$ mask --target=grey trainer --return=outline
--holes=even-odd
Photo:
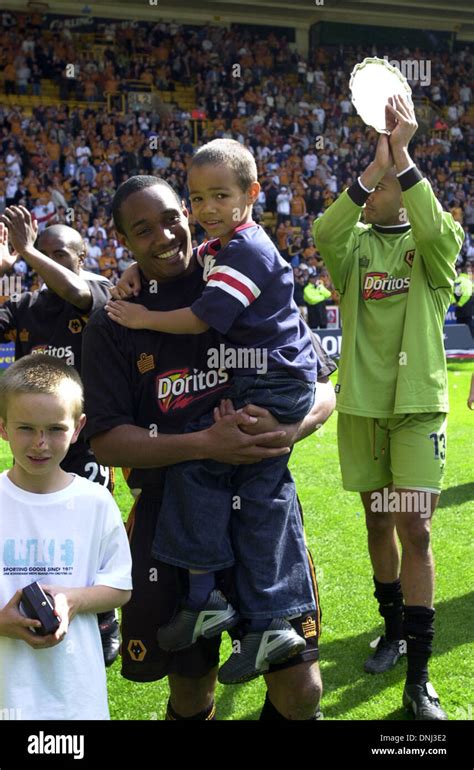
[[[157,640],[160,648],[166,651],[176,651],[188,648],[201,636],[208,638],[215,636],[237,624],[239,615],[221,592],[215,589],[211,593],[204,607],[197,610],[186,608],[181,609],[168,624],[159,628],[157,632]]]
[[[243,638],[240,647],[240,651],[234,651],[230,657],[219,670],[218,679],[221,684],[233,684],[248,681],[268,671],[270,664],[281,663],[298,654],[307,647],[305,639],[298,634],[288,621],[282,618],[274,618],[267,630],[247,633]]]

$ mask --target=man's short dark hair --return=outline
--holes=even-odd
[[[86,252],[86,248],[83,237],[81,235],[76,229],[64,224],[54,224],[50,225],[47,225],[37,237],[36,246],[41,251],[41,242],[49,235],[57,236],[62,239],[65,244],[79,255]]]
[[[160,185],[166,187],[172,192],[178,203],[181,210],[182,206],[182,201],[179,195],[165,179],[149,175],[136,175],[123,182],[118,188],[113,198],[112,205],[112,213],[115,227],[118,232],[125,233],[125,230],[121,213],[122,205],[129,196],[136,192],[156,185]]]

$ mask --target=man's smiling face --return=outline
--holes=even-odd
[[[120,213],[125,233],[119,233],[120,239],[133,254],[147,280],[165,281],[174,279],[187,271],[190,266],[192,251],[192,242],[189,227],[187,209],[179,204],[173,192],[163,185],[157,184],[132,193],[122,204]]]

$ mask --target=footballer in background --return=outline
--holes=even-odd
[[[40,290],[23,292],[20,296],[11,298],[0,307],[0,339],[15,342],[15,361],[29,354],[48,354],[61,359],[81,373],[82,333],[91,313],[104,306],[109,296],[109,281],[101,276],[82,270],[86,247],[81,235],[71,227],[60,224],[49,226],[38,235],[38,225],[24,206],[13,206],[6,209],[0,218],[0,276],[11,270],[19,255],[45,282]],[[113,491],[113,470],[99,464],[82,431],[61,464],[62,470],[80,475]],[[110,666],[118,656],[120,643],[118,622],[114,610],[98,614],[105,665]],[[8,246],[9,240],[16,253],[10,254]]]
[[[429,679],[428,666],[434,635],[434,565],[430,542],[431,521],[440,496],[446,456],[446,438],[448,403],[446,362],[443,341],[443,323],[453,290],[456,260],[464,238],[463,227],[442,209],[427,178],[423,178],[408,153],[408,144],[418,128],[413,108],[403,96],[393,96],[386,107],[386,125],[390,135],[380,132],[374,159],[351,187],[343,192],[314,225],[313,236],[341,299],[341,314],[344,328],[337,394],[339,456],[344,489],[361,493],[368,533],[368,547],[374,574],[375,594],[386,627],[373,656],[365,662],[365,671],[376,674],[389,670],[407,652],[407,673],[402,702],[418,720],[444,720],[448,718]],[[401,560],[397,537],[401,544]]]

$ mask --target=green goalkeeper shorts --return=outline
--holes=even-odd
[[[446,456],[446,442],[447,414],[441,413],[416,413],[394,416],[390,418],[374,418],[338,413],[338,448],[344,490],[366,492],[382,488],[391,484],[398,488],[421,489],[437,493],[441,492]]]

